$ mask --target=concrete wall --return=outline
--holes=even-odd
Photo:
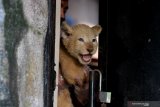
[[[0,107],[43,107],[43,65],[44,39],[46,35],[48,14],[47,0],[0,0]]]

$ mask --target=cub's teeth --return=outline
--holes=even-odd
[[[83,55],[83,57],[82,57],[84,61],[88,62],[89,60],[90,62],[91,56],[89,55]]]

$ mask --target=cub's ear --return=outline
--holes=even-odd
[[[102,29],[103,28],[99,25],[96,25],[91,28],[95,31],[96,35],[99,35],[101,33]]]
[[[65,36],[69,36],[72,32],[72,28],[64,21],[63,23],[62,21],[61,30],[67,35]]]

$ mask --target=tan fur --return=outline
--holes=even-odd
[[[62,90],[61,90],[58,96],[58,107],[73,107],[72,102],[70,96],[69,90],[68,89],[64,89]]]
[[[101,27],[99,25],[93,26],[95,27],[90,27],[84,24],[79,24],[72,27],[68,25],[64,22],[62,25],[61,39],[60,52],[60,61],[61,73],[65,80],[69,85],[72,85],[82,87],[84,84],[84,82],[88,81],[88,77],[85,71],[85,67],[84,66],[90,63],[92,55],[96,52],[98,44],[97,43],[96,37],[98,36],[101,31]],[[63,99],[65,99],[61,97],[58,102],[63,102]],[[69,94],[68,94],[66,98],[70,98]],[[63,106],[57,106],[60,107],[65,107]],[[60,92],[61,94],[64,92]],[[69,107],[68,106],[64,106],[67,107]],[[83,55],[83,59],[82,57]],[[73,104],[69,104],[71,105]],[[70,106],[71,107],[73,106]]]

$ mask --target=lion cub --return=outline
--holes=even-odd
[[[92,55],[95,54],[98,45],[96,37],[98,36],[101,31],[101,26],[97,25],[90,27],[88,25],[82,24],[78,24],[74,26],[70,26],[65,22],[62,23],[61,34],[60,55],[60,72],[65,82],[69,85],[77,86],[79,87],[83,87],[86,82],[88,81],[88,77],[87,73],[85,69],[85,65],[89,64],[91,61]],[[65,104],[66,106],[65,107],[73,107],[72,101],[71,101],[69,92],[67,86],[66,88],[60,89],[59,90],[58,107],[64,107],[60,102],[67,103]],[[80,102],[84,100],[79,98]],[[67,98],[67,100],[65,101],[63,100]]]

